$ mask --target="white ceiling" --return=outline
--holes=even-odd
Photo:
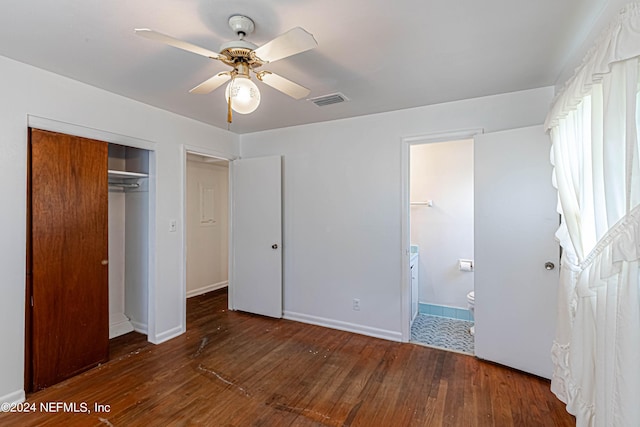
[[[134,34],[133,28],[149,28],[216,51],[222,43],[235,38],[227,23],[228,17],[235,14],[245,14],[255,20],[256,30],[247,39],[259,45],[296,26],[301,26],[313,34],[319,45],[316,49],[279,61],[264,67],[311,89],[310,98],[340,91],[352,101],[319,108],[307,100],[296,101],[259,82],[262,100],[257,112],[244,116],[236,114],[230,128],[233,132],[242,133],[349,117],[552,85],[566,66],[565,61],[577,47],[606,3],[605,0],[297,0],[3,0],[0,18],[0,54],[148,104],[223,128],[227,127],[224,91],[219,89],[208,95],[192,95],[187,91],[214,74],[229,69],[222,63],[141,38]]]

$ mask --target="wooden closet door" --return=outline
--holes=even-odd
[[[37,390],[56,383],[108,360],[109,331],[108,308],[108,184],[107,177],[108,143],[32,129],[30,139],[31,251],[30,255],[33,305],[31,314],[32,332],[31,336],[32,390]]]

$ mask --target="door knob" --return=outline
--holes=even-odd
[[[544,265],[546,270],[553,270],[555,267],[554,263],[548,261],[548,262],[544,263],[546,264]]]
[[[273,244],[272,247],[272,249],[277,249],[278,248],[278,244]]]
[[[108,265],[108,260],[104,259],[106,260],[102,260],[101,263],[103,265]]]

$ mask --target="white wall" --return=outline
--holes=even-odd
[[[186,288],[188,297],[201,294],[224,286],[228,281],[228,265],[229,261],[228,246],[228,211],[229,167],[225,164],[220,165],[188,159],[187,159],[187,283]],[[211,190],[213,198],[213,222],[203,221],[202,191]]]
[[[125,314],[125,193],[121,191],[110,191],[108,197],[108,255],[109,263],[108,267],[109,291],[109,320],[110,324],[109,333],[109,337],[112,338],[120,334],[118,328],[126,319]]]
[[[553,87],[531,90],[348,119],[242,135],[240,143],[242,157],[254,157],[278,154],[283,156],[283,271],[285,316],[293,318],[400,340],[402,327],[401,304],[402,249],[401,244],[401,164],[401,138],[455,130],[483,128],[492,131],[528,126],[543,123],[553,92]],[[361,311],[352,311],[352,298],[360,298]]]
[[[4,197],[0,208],[0,270],[2,274],[0,288],[0,401],[20,400],[23,396],[24,336],[26,217],[27,115],[33,115],[137,138],[153,142],[156,148],[156,236],[155,275],[156,287],[150,291],[151,305],[148,309],[156,314],[155,324],[148,337],[155,342],[171,338],[184,330],[184,292],[181,286],[183,276],[181,223],[182,219],[182,144],[214,150],[224,156],[236,156],[238,137],[229,132],[146,105],[0,56],[0,91],[2,98],[0,105],[0,193]],[[168,233],[169,219],[178,219],[178,232]]]
[[[459,271],[458,259],[474,259],[474,211],[473,160],[473,140],[464,140],[412,145],[410,151],[410,201],[433,200],[433,206],[412,205],[410,209],[411,243],[419,246],[419,301],[424,303],[463,308],[467,307],[466,294],[474,288],[473,272]]]
[[[149,328],[153,326],[153,321],[150,317],[149,302],[149,291],[153,291],[149,285],[151,283],[149,269],[145,267],[148,263],[151,252],[147,243],[149,239],[149,224],[150,199],[152,195],[147,191],[149,179],[145,178],[141,182],[140,191],[127,191],[125,197],[125,314],[134,329],[140,333],[149,334],[150,339],[160,341],[157,336],[151,335]]]

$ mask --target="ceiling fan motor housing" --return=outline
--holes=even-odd
[[[220,50],[220,54],[224,57],[220,60],[235,68],[236,64],[243,63],[248,64],[252,69],[263,65],[262,61],[259,61],[255,56],[251,54],[258,46],[243,39],[245,36],[252,33],[255,29],[254,22],[248,17],[241,15],[235,15],[230,17],[228,22],[231,29],[239,36],[239,40],[235,40],[227,42],[221,45]]]
[[[228,24],[231,28],[241,39],[245,36],[249,35],[254,31],[255,27],[253,20],[245,16],[241,15],[234,15],[229,18]]]

